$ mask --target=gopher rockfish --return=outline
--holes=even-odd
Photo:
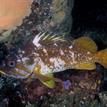
[[[44,84],[50,88],[53,88],[55,85],[56,78],[53,77],[53,73],[60,72],[69,69],[74,69],[87,70],[91,70],[96,69],[96,62],[101,64],[102,65],[106,68],[107,68],[107,49],[101,50],[102,51],[97,51],[97,47],[95,43],[91,38],[87,37],[84,36],[74,40],[73,41],[64,39],[65,38],[54,36],[48,35],[45,33],[42,34],[40,33],[35,36],[35,37],[32,41],[32,45],[28,50],[26,46],[26,48],[30,55],[33,59],[33,63],[29,65],[26,64],[26,60],[30,60],[30,58],[24,57],[23,56],[22,62],[23,60],[23,64],[21,64],[21,61],[18,61],[16,68],[14,69],[12,73],[13,73],[17,76],[15,77],[25,77],[29,75],[35,77],[36,77]]]

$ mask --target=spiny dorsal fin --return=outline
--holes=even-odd
[[[44,44],[56,42],[65,42],[66,40],[65,41],[64,36],[60,36],[51,34],[44,32],[46,33],[41,33],[37,34],[33,40],[33,44],[38,47],[40,47]]]
[[[43,41],[65,41],[65,40],[63,36],[60,36],[48,34],[46,35],[45,36],[42,40]]]
[[[48,42],[57,41],[65,41],[64,36],[63,34],[63,36],[59,36],[54,34],[49,34],[45,32],[46,33],[43,33],[39,35],[40,39],[40,41],[50,41]]]
[[[82,47],[86,49],[91,52],[95,53],[97,50],[97,46],[93,40],[91,38],[87,37],[81,37],[79,38],[75,40],[74,39],[74,44]]]

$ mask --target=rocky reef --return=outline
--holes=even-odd
[[[23,23],[19,26],[17,26],[15,30],[14,27],[12,31],[12,29],[8,31],[7,30],[2,32],[1,33],[2,41],[7,41],[8,39],[8,42],[16,41],[17,42],[21,39],[23,42],[23,38],[26,43],[27,39],[31,38],[33,34],[32,35],[32,31],[35,32],[53,32],[59,34],[65,35],[69,34],[72,26],[72,18],[71,14],[73,6],[73,0],[43,0],[45,1],[39,0],[33,0],[33,2],[31,8],[31,14],[23,19]]]

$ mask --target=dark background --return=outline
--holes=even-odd
[[[72,12],[73,22],[73,26],[72,30],[75,31],[79,30],[77,29],[79,28],[83,30],[90,29],[97,29],[101,30],[103,29],[107,29],[107,0],[74,0],[74,7]]]
[[[107,48],[107,0],[74,0],[74,5],[71,15],[72,13],[73,22],[71,32],[71,34],[73,38],[77,38],[81,36],[88,36],[92,38],[96,43],[98,47],[99,50]],[[87,35],[85,35],[86,33],[87,31]]]

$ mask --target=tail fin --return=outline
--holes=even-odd
[[[102,65],[106,68],[107,68],[107,49],[103,49],[105,50],[102,50],[95,54],[96,60],[96,62],[100,63]]]

